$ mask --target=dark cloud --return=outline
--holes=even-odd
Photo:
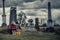
[[[26,10],[26,15],[31,16],[37,16],[36,13],[36,11],[32,10],[28,10],[27,12]]]
[[[5,5],[6,7],[10,7],[10,6],[21,6],[21,7],[25,7],[25,5],[22,4],[27,3],[28,4],[30,2],[31,3],[31,1],[34,7],[32,8],[39,9],[39,8],[47,8],[48,1],[50,1],[51,2],[52,8],[60,8],[60,0],[5,0]],[[0,7],[2,7],[2,0],[0,0]],[[30,7],[27,5],[27,7]],[[37,2],[37,1],[39,1]],[[34,4],[35,3],[35,4]],[[35,6],[34,5],[35,5]]]
[[[36,16],[36,14],[34,13],[29,13],[26,15],[31,16]]]
[[[15,6],[23,6],[23,3],[26,2],[32,2],[36,0],[5,0],[5,5],[6,7]],[[0,7],[4,6],[1,4],[3,3],[2,0],[0,0]]]
[[[42,2],[45,0],[40,0]]]
[[[47,8],[48,6],[48,2],[51,2],[51,7],[54,8],[60,8],[60,0],[41,0],[41,5],[37,4],[39,5],[35,8],[39,8],[37,9],[42,8]]]
[[[40,10],[43,12],[47,12],[47,10]]]
[[[35,0],[24,0],[24,2],[33,2],[37,0]]]
[[[25,1],[21,0],[5,0],[5,5],[6,7],[15,6],[23,6],[23,2]],[[2,4],[4,3],[2,2],[4,1],[0,0],[0,7],[4,6]]]
[[[60,8],[60,0],[50,0],[52,5],[52,8]]]

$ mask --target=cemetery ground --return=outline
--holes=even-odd
[[[38,32],[32,31],[28,31],[22,32],[22,30],[20,35],[13,35],[0,33],[0,40],[60,40],[60,35],[56,35],[53,31],[53,33],[47,32]],[[0,28],[0,30],[1,30],[1,29]]]

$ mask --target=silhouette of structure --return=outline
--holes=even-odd
[[[37,31],[41,30],[39,28],[39,19],[37,18],[35,18],[35,27]]]
[[[6,21],[5,9],[5,0],[1,0],[3,1],[3,10],[2,21],[2,27],[7,26]]]
[[[16,11],[16,7],[11,7],[10,12],[10,25],[13,20],[16,24],[17,22],[17,16]]]
[[[48,26],[47,24],[48,27],[46,29],[47,32],[54,32],[54,28],[52,24],[52,20],[51,11],[51,4],[52,3],[48,2]]]
[[[29,19],[28,22],[28,27],[33,28],[34,26],[33,19]]]
[[[41,25],[42,23],[42,18],[41,20]]]
[[[18,15],[18,21],[21,27],[22,26],[26,26],[26,17],[25,13],[21,11]]]
[[[48,2],[48,27],[51,27],[52,25],[52,21],[51,10],[51,4],[52,3]]]

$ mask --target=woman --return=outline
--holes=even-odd
[[[16,26],[15,22],[13,22],[9,25],[8,26],[8,31],[11,35],[13,31],[14,33],[17,29],[17,24]]]

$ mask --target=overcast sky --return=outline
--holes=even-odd
[[[21,12],[19,11],[22,11],[26,14],[28,19],[32,18],[33,19],[36,17],[40,18],[44,18],[47,19],[48,10],[46,9],[48,6],[48,2],[51,2],[52,12],[51,10],[52,16],[53,21],[54,19],[58,21],[56,22],[60,24],[60,20],[59,22],[60,18],[60,0],[5,0],[5,8],[6,6],[5,12],[8,18],[7,19],[7,25],[9,23],[9,19],[10,9],[11,6],[16,6],[17,8],[17,14]],[[2,0],[0,0],[0,26],[2,23],[2,17],[1,16],[3,12],[2,9],[3,4],[2,6]],[[43,8],[44,8],[44,9],[43,10]],[[45,15],[45,16],[44,17],[44,15]]]
[[[8,7],[13,6],[17,6],[27,8],[25,7],[32,8],[42,8],[40,7],[44,8],[42,7],[46,8],[47,7],[47,3],[50,1],[52,5],[52,8],[60,8],[60,0],[5,0],[5,6]],[[0,0],[0,7],[2,7],[2,0]]]

